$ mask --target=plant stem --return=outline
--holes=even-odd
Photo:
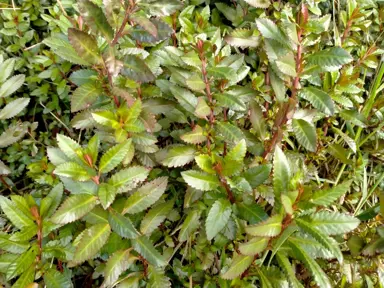
[[[130,14],[131,14],[132,10],[135,5],[134,1],[130,1],[128,6],[125,12],[124,18],[122,23],[119,29],[115,35],[111,43],[111,46],[114,46],[117,42],[121,36],[124,30],[127,23],[128,23]]]

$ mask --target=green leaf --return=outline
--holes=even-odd
[[[239,161],[243,161],[246,154],[247,146],[246,148],[246,143],[245,139],[243,139],[237,143],[237,145],[230,150],[225,157],[225,160]]]
[[[250,240],[250,241],[243,243],[239,244],[239,250],[243,255],[247,255],[252,256],[260,253],[263,252],[268,245],[269,241],[269,238],[255,237]]]
[[[348,157],[349,155],[349,151],[343,147],[343,146],[338,143],[334,143],[330,145],[329,145],[327,150],[328,150],[329,153],[337,159],[339,160],[343,163],[348,165],[352,165],[353,163],[353,161]]]
[[[132,195],[128,198],[124,207],[122,215],[126,213],[133,214],[140,212],[146,209],[155,203],[161,196],[165,191],[167,187],[168,177],[160,177],[146,184],[141,187]]]
[[[58,175],[59,176],[68,177],[78,181],[85,181],[90,180],[92,176],[96,176],[92,173],[91,175],[90,171],[84,168],[79,164],[75,162],[69,162],[61,164],[54,170],[54,174]]]
[[[199,222],[200,216],[200,211],[198,210],[191,210],[193,211],[189,212],[181,227],[178,239],[179,239],[180,242],[187,241],[193,232],[194,232],[198,229],[200,225],[200,220]]]
[[[249,204],[243,203],[236,203],[236,210],[239,217],[240,218],[247,221],[251,224],[255,224],[267,219],[269,217],[266,213],[258,204],[254,203]]]
[[[61,273],[55,269],[48,269],[44,274],[44,281],[47,288],[72,288],[73,286],[71,279],[67,278],[65,274]]]
[[[206,172],[210,174],[216,174],[216,172],[213,167],[212,159],[210,156],[203,154],[195,157],[195,161],[199,168]]]
[[[13,72],[16,60],[16,58],[9,58],[0,64],[0,83],[2,83],[7,79],[8,79],[12,72]]]
[[[148,270],[148,274],[149,284],[148,288],[171,288],[172,286],[169,277],[164,276],[165,272],[163,269],[154,267],[151,265],[149,265]]]
[[[244,176],[245,178],[253,188],[255,188],[260,185],[264,183],[269,177],[271,169],[271,165],[269,164],[263,164],[265,165],[261,165],[253,167],[244,172]]]
[[[180,167],[185,165],[189,163],[194,160],[196,151],[196,148],[192,146],[177,146],[169,149],[166,156],[161,161],[161,162],[164,166],[171,167]]]
[[[37,247],[33,246],[26,252],[25,252],[19,256],[16,260],[9,265],[7,270],[6,273],[6,280],[8,281],[14,278],[22,273],[28,269],[33,263],[34,262],[37,255]]]
[[[12,288],[21,288],[30,287],[30,285],[33,285],[35,277],[35,265],[32,264],[18,279],[12,286]]]
[[[9,119],[15,116],[21,112],[24,108],[26,108],[30,101],[30,99],[28,98],[20,98],[13,100],[14,101],[8,103],[4,108],[0,110],[0,120]]]
[[[60,183],[55,186],[52,189],[47,196],[43,199],[42,200],[40,206],[40,214],[43,218],[48,217],[50,217],[56,210],[59,206],[60,205],[64,190],[63,184],[61,183]],[[49,205],[47,205],[43,210],[43,204],[47,198],[48,200],[49,198]]]
[[[135,188],[136,188],[139,183],[144,181],[147,177],[149,173],[150,170],[144,167],[140,166],[132,166],[132,167],[125,169],[121,170],[112,176],[108,182],[108,183],[117,188],[119,192],[126,192]]]
[[[332,127],[332,130],[336,131],[343,139],[348,145],[355,154],[357,150],[356,142],[350,137],[339,129],[335,127]]]
[[[118,280],[119,276],[131,266],[132,262],[130,258],[130,249],[126,250],[119,250],[114,253],[108,260],[105,266],[104,271],[104,281],[101,286],[101,287],[105,288],[106,287],[113,287],[115,282]]]
[[[102,125],[108,126],[115,129],[116,129],[122,126],[120,124],[117,119],[116,114],[115,114],[111,111],[98,111],[91,114],[94,120],[98,123]]]
[[[266,122],[259,104],[255,101],[251,101],[249,106],[250,108],[250,121],[252,125],[252,126],[256,133],[261,139],[262,140],[264,140],[266,131],[265,127]]]
[[[5,197],[0,195],[0,205],[1,209],[9,220],[11,221],[13,225],[20,229],[22,229],[29,226],[33,226],[34,224],[33,219],[32,221],[30,215],[26,215],[23,211],[19,209],[17,203],[14,202]]]
[[[28,131],[29,124],[28,122],[24,122],[22,123],[15,123],[10,125],[0,136],[0,148],[6,147],[16,142],[22,138]]]
[[[214,98],[218,101],[217,102],[220,106],[228,108],[235,111],[245,111],[246,109],[246,107],[243,101],[242,101],[237,97],[233,95],[227,93],[224,93],[220,94],[214,94]]]
[[[140,237],[132,240],[132,244],[133,248],[151,264],[157,267],[165,266],[167,264],[163,257],[155,248],[149,239],[145,236]]]
[[[333,115],[334,113],[334,104],[330,96],[325,92],[316,88],[312,87],[305,87],[299,91],[299,96],[309,101],[314,107],[318,109],[322,112],[328,115]]]
[[[42,42],[51,48],[53,52],[65,60],[69,61],[75,64],[84,65],[88,66],[91,65],[76,53],[76,52],[69,42],[66,36],[62,35],[56,35],[58,36],[54,36],[47,38],[45,38]]]
[[[314,126],[306,121],[302,119],[293,119],[292,122],[292,126],[296,137],[299,143],[303,146],[308,150],[314,152],[316,151],[317,145],[317,139],[316,130]]]
[[[311,257],[299,246],[294,242],[289,240],[288,241],[293,251],[295,256],[300,260],[304,262],[305,266],[310,270],[313,276],[315,281],[319,286],[319,287],[330,288],[332,287],[327,276],[316,261]]]
[[[102,93],[100,89],[94,84],[96,83],[88,82],[90,83],[86,83],[79,87],[75,90],[71,97],[71,112],[77,112],[81,110],[85,109],[89,107],[95,103],[97,99],[101,94]]]
[[[20,254],[26,251],[30,246],[28,242],[26,241],[15,241],[11,239],[10,240],[10,235],[4,233],[0,233],[0,246],[2,250],[6,251],[11,253]]]
[[[175,85],[170,87],[170,90],[174,96],[180,104],[184,109],[192,114],[194,114],[198,103],[198,101],[195,95],[188,90]]]
[[[70,138],[66,136],[58,133],[56,137],[58,145],[61,151],[64,152],[65,155],[72,160],[76,160],[79,159],[78,153],[81,151],[81,146],[76,142]]]
[[[141,222],[140,229],[141,233],[144,234],[149,235],[164,221],[171,210],[174,204],[173,200],[169,201],[167,201],[154,207],[146,214]]]
[[[195,171],[197,170],[190,170],[186,171],[180,172],[185,182],[190,186],[196,189],[202,190],[203,191],[207,191],[216,189],[220,184],[218,178],[214,175],[207,174],[203,172]]]
[[[225,139],[226,140],[237,143],[243,139],[244,139],[244,135],[242,131],[236,126],[227,122],[217,122],[216,125],[217,130]]]
[[[92,226],[83,232],[79,243],[74,254],[73,263],[77,265],[85,261],[93,258],[107,242],[111,231],[109,224],[105,223],[101,223]]]
[[[85,32],[78,30],[74,28],[68,28],[68,38],[71,44],[79,56],[89,63],[94,64],[101,64],[102,60],[101,56],[98,50],[97,42],[95,38]]]
[[[115,232],[122,237],[129,239],[133,239],[138,237],[140,234],[133,225],[129,218],[125,217],[121,214],[112,209],[109,210],[109,215],[108,220],[113,231]]]
[[[222,273],[221,278],[230,280],[239,277],[252,263],[255,257],[251,256],[243,255],[237,254],[239,255],[234,256],[231,265],[227,271],[223,274]]]
[[[56,212],[51,218],[51,221],[57,224],[66,224],[74,221],[79,219],[85,215],[89,212],[95,207],[97,203],[97,199],[95,196],[86,194],[78,194],[67,198],[64,202]]]
[[[192,144],[199,144],[207,140],[207,138],[204,134],[203,128],[196,124],[192,131],[184,134],[179,137],[184,141],[184,142]]]
[[[186,83],[189,88],[194,91],[200,91],[204,90],[206,86],[204,82],[199,75],[195,74],[194,74],[186,80]]]
[[[350,122],[355,125],[359,127],[364,128],[367,126],[367,120],[362,114],[355,110],[349,110],[345,109],[339,112],[340,116],[345,120]]]
[[[7,175],[11,173],[11,171],[0,159],[0,175]]]
[[[113,186],[109,184],[105,183],[101,183],[99,186],[98,195],[100,202],[104,209],[106,209],[112,204],[115,199],[117,193],[117,189]]]
[[[355,229],[360,224],[360,220],[354,217],[349,215],[336,212],[323,211],[319,211],[309,216],[308,222],[314,227],[321,231],[327,235],[335,235],[347,233]]]
[[[121,74],[135,81],[144,83],[151,82],[155,80],[155,77],[145,62],[136,56],[132,55],[128,55],[122,60],[123,64],[123,67],[121,71]]]
[[[256,19],[256,24],[258,29],[264,38],[275,40],[284,46],[289,48],[293,47],[289,39],[284,33],[272,20],[264,18],[258,18],[260,19]]]
[[[230,34],[224,37],[224,39],[228,44],[232,46],[244,48],[253,47],[253,48],[258,47],[260,43],[260,39],[258,36],[254,36],[252,30],[242,29],[244,28],[240,28],[233,30]]]
[[[222,67],[217,66],[215,67],[208,67],[207,70],[209,78],[210,76],[214,77],[218,79],[224,79],[231,80],[236,77],[236,72],[233,68],[229,67]]]
[[[275,215],[262,222],[260,222],[256,224],[245,227],[245,232],[253,236],[266,237],[274,237],[280,234],[282,229],[282,219],[281,215]]]
[[[292,288],[303,288],[303,286],[296,277],[296,272],[286,256],[281,252],[277,252],[276,257],[280,267],[281,267],[289,282]]]
[[[0,98],[4,98],[9,96],[17,90],[22,86],[25,80],[25,75],[21,74],[20,75],[16,75],[10,78],[5,82],[1,85],[0,90]]]
[[[340,264],[344,263],[343,262],[343,256],[341,251],[339,247],[329,240],[328,236],[325,235],[319,230],[315,228],[309,223],[299,218],[294,220],[298,226],[303,232],[308,234],[310,235],[318,241],[321,245],[328,250],[336,257]]]
[[[320,67],[324,71],[338,71],[344,65],[349,63],[353,61],[353,59],[349,53],[345,50],[340,47],[332,47],[332,48],[321,50],[314,53],[308,56],[306,60],[309,65],[316,65]]]
[[[88,24],[93,32],[97,34],[102,34],[108,41],[112,40],[114,35],[113,30],[109,24],[101,8],[95,4],[88,0],[78,0],[78,6],[79,10],[86,24]]]
[[[105,154],[101,157],[99,165],[99,171],[102,173],[108,173],[119,165],[127,154],[131,144],[132,139],[131,141],[130,139],[122,143],[118,144],[111,148],[107,150]]]
[[[284,81],[279,77],[276,74],[271,67],[272,66],[269,66],[268,71],[270,78],[271,85],[275,94],[276,98],[278,102],[285,102],[286,100],[286,89]]]
[[[277,195],[279,195],[282,193],[287,193],[289,189],[289,183],[291,175],[291,172],[288,160],[284,153],[281,149],[280,147],[276,146],[274,154],[273,165],[273,182],[274,190]]]
[[[195,112],[194,112],[197,117],[204,119],[206,119],[207,116],[210,115],[211,111],[210,107],[207,105],[206,100],[202,97],[198,97],[197,99],[197,103],[196,107]]]
[[[93,70],[85,69],[82,69],[72,72],[69,78],[72,82],[78,86],[80,86],[86,83],[93,82],[94,82],[95,79],[97,79],[97,72]]]
[[[220,199],[215,201],[215,202],[212,206],[208,214],[205,225],[206,229],[207,237],[208,240],[212,240],[227,224],[231,215],[232,211],[230,202],[226,199]]]
[[[327,206],[331,205],[332,203],[345,194],[349,191],[352,181],[345,181],[344,183],[340,184],[329,189],[315,191],[312,196],[310,202],[316,205]]]
[[[292,52],[290,52],[283,56],[278,58],[275,63],[278,70],[282,73],[289,76],[294,77],[297,75],[296,68],[296,64],[294,56]]]

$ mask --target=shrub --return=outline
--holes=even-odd
[[[1,126],[0,147],[10,146],[1,153],[0,178],[4,187],[0,202],[3,213],[0,241],[0,283],[15,287],[340,287],[352,284],[380,287],[384,281],[383,260],[384,234],[380,219],[383,205],[378,202],[384,176],[382,161],[382,97],[384,66],[381,59],[382,21],[383,7],[373,1],[301,1],[240,0],[236,1],[116,0],[45,1],[12,2],[2,11],[5,58],[0,67],[0,100],[14,92],[0,112]],[[21,157],[17,159],[16,152],[32,144]],[[23,72],[10,77],[13,70]]]

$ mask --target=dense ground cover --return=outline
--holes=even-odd
[[[255,0],[212,1],[208,0],[60,0],[13,0],[0,2],[0,208],[0,284],[9,287],[383,287],[384,214],[384,156],[383,34],[384,2],[372,0],[331,1],[325,0],[285,1]]]

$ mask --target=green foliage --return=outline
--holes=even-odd
[[[383,4],[378,1],[276,1],[262,0],[208,1],[150,0],[58,1],[14,0],[0,4],[2,54],[0,58],[0,170],[0,285],[6,287],[328,287],[379,287],[383,281],[382,256],[384,251],[383,208],[383,91],[382,34]]]

